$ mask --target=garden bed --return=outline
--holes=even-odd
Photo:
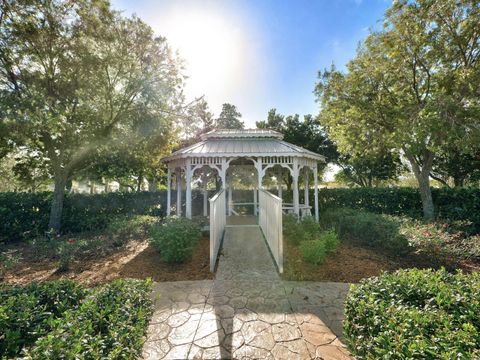
[[[72,279],[87,285],[96,285],[106,283],[119,278],[133,278],[140,279],[151,278],[155,281],[172,281],[209,279],[213,276],[209,270],[209,241],[208,237],[203,237],[196,246],[191,259],[181,264],[168,264],[161,259],[159,253],[144,239],[132,240],[119,249],[109,251],[105,254],[93,254],[80,260],[73,260],[70,265],[69,270],[59,273],[56,259],[40,259],[36,250],[30,245],[26,244],[12,245],[4,250],[15,254],[19,262],[4,273],[3,279],[0,275],[0,282],[10,284],[27,284],[32,281],[42,281],[62,279]]]
[[[335,282],[356,283],[365,278],[379,275],[384,271],[392,271],[403,268],[414,268],[412,267],[425,268],[432,267],[432,265],[427,259],[412,254],[407,257],[402,259],[390,257],[380,253],[376,250],[344,243],[340,243],[335,252],[331,253],[322,264],[317,265],[306,262],[302,257],[299,248],[285,241],[284,246],[284,271],[283,278],[287,280],[302,281],[316,281]]]

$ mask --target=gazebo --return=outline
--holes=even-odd
[[[203,215],[208,215],[207,202],[207,172],[213,170],[222,189],[228,191],[227,207],[230,214],[233,208],[232,197],[232,185],[229,181],[229,169],[237,167],[250,167],[256,175],[254,189],[254,215],[258,213],[257,205],[258,191],[262,190],[265,176],[269,173],[276,182],[278,198],[282,198],[283,185],[282,180],[284,171],[288,171],[292,177],[293,203],[282,203],[282,212],[292,212],[300,216],[310,213],[309,196],[309,174],[313,173],[314,197],[314,216],[318,222],[318,185],[317,166],[319,162],[325,162],[325,158],[321,155],[284,141],[281,133],[272,130],[256,129],[247,129],[243,130],[217,130],[202,135],[200,142],[177,151],[162,160],[168,165],[167,182],[168,189],[167,196],[167,215],[171,214],[172,201],[171,197],[172,183],[172,176],[175,176],[176,202],[176,212],[177,216],[182,216],[182,183],[185,182],[185,217],[192,218],[192,182],[203,185]],[[302,173],[304,181],[304,203],[300,205],[299,188],[299,177]]]

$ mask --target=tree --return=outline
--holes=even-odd
[[[461,150],[454,146],[449,148],[447,147],[437,154],[435,163],[432,169],[430,176],[441,183],[446,186],[450,186],[449,181],[451,179],[454,187],[461,187],[469,184],[478,182],[480,179],[480,149],[465,154],[461,152]]]
[[[336,163],[341,167],[341,171],[335,175],[335,179],[350,186],[370,187],[374,186],[378,186],[383,182],[391,180],[397,180],[404,169],[402,165],[398,154],[387,153],[385,154],[376,154],[372,157],[361,157],[346,155],[341,155]]]
[[[408,161],[418,182],[425,219],[433,219],[434,211],[429,178],[435,163],[435,157],[447,147],[455,144],[467,154],[480,137],[478,124],[480,71],[478,59],[480,55],[479,46],[480,29],[478,23],[480,8],[475,0],[437,2],[429,0],[410,1],[402,0],[394,3],[386,14],[383,30],[369,35],[360,48],[354,60],[349,63],[345,75],[333,69],[321,73],[315,91],[321,106],[320,116],[342,152],[365,154],[386,151],[399,151]]]
[[[270,129],[275,130],[280,132],[284,132],[283,131],[285,124],[285,116],[278,113],[276,109],[274,108],[268,112],[267,119],[266,121],[260,121],[256,122],[256,127],[259,129]]]
[[[20,145],[29,153],[38,153],[43,158],[54,181],[54,193],[51,208],[49,227],[58,233],[60,229],[65,187],[68,180],[89,165],[88,160],[102,147],[109,147],[116,143],[129,141],[128,135],[147,118],[165,118],[167,123],[171,120],[163,115],[175,112],[182,86],[178,63],[167,45],[166,39],[154,37],[152,29],[136,17],[126,18],[111,10],[107,0],[84,0],[80,1],[16,2],[3,2],[0,17],[1,70],[0,75],[0,104],[3,126],[6,126],[11,141],[17,149]],[[170,139],[169,133],[171,126],[162,126],[162,139]],[[157,146],[161,148],[169,144],[158,142]]]
[[[216,129],[244,129],[244,123],[240,119],[242,115],[237,109],[236,106],[228,103],[224,103],[222,107],[222,111],[216,121]]]

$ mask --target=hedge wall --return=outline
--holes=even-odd
[[[151,193],[147,192],[135,193],[115,193],[89,195],[85,194],[68,194],[65,198],[62,219],[62,228],[64,232],[77,232],[104,228],[114,216],[139,214],[144,215],[164,215],[166,202],[165,192]],[[0,193],[0,242],[12,242],[25,240],[44,233],[48,227],[50,207],[52,196],[52,192],[44,192],[40,193]]]
[[[418,189],[412,188],[359,188],[345,189],[323,189],[319,190],[319,206],[321,210],[337,207],[345,207],[366,210],[372,212],[382,213],[394,215],[404,215],[416,218],[422,218],[422,206]],[[448,220],[462,220],[471,221],[475,226],[478,231],[480,231],[480,189],[470,188],[448,189],[450,188],[433,188],[432,193],[436,215],[439,219]]]

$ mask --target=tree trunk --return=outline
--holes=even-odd
[[[424,218],[427,220],[434,220],[434,207],[432,195],[430,185],[430,174],[432,169],[433,159],[433,155],[429,150],[425,150],[422,157],[422,161],[421,168],[419,163],[414,156],[406,152],[406,156],[411,164],[414,174],[418,182],[422,205]]]
[[[55,233],[59,233],[61,226],[61,220],[63,208],[63,203],[65,192],[65,188],[67,180],[67,176],[61,171],[55,174],[54,179],[54,190],[51,207],[49,222],[49,230]]]
[[[140,192],[142,190],[143,176],[143,172],[140,172],[139,177],[138,175],[137,190],[135,191]]]

